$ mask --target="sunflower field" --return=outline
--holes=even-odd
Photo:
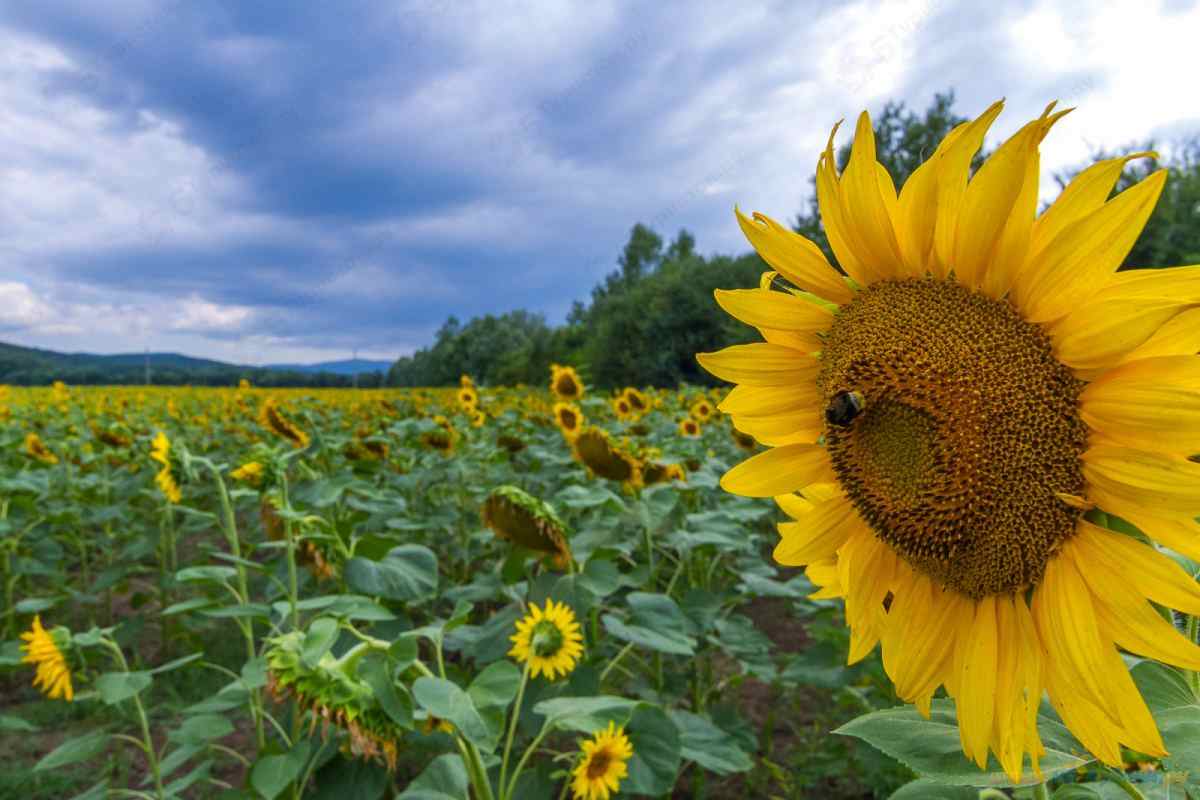
[[[1108,198],[1133,153],[1083,170],[1039,217],[1037,145],[1064,113],[1051,104],[972,172],[970,164],[1002,102],[953,129],[896,194],[864,112],[843,170],[830,140],[817,168],[817,199],[840,272],[815,244],[760,213],[736,219],[768,267],[758,287],[717,290],[715,302],[766,340],[696,355],[701,366],[735,388],[588,388],[587,369],[554,363],[544,386],[484,386],[465,374],[453,388],[367,390],[212,389],[0,387],[0,750],[0,797],[483,800],[605,800],[617,796],[692,798],[891,798],[895,800],[1197,800],[1200,796],[1200,366],[1200,283],[1196,266],[1117,272],[1167,179],[1163,169]]]

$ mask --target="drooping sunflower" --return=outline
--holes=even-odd
[[[58,463],[58,457],[44,443],[36,432],[30,432],[25,435],[23,446],[23,452],[28,456],[42,463],[49,465],[54,465]]]
[[[643,485],[640,460],[615,444],[604,429],[593,426],[587,426],[571,442],[576,459],[586,466],[590,473],[611,480],[620,482],[626,489],[637,489]]]
[[[1129,521],[1160,545],[1200,559],[1200,465],[1188,460],[1200,447],[1200,266],[1116,272],[1151,213],[1167,174],[1163,169],[1109,198],[1126,162],[1147,152],[1101,161],[1079,174],[1044,213],[1038,215],[1038,144],[1063,113],[1050,108],[1003,143],[972,176],[969,165],[1002,105],[998,103],[952,131],[898,192],[876,158],[870,118],[861,115],[846,170],[838,172],[831,138],[817,165],[817,199],[830,244],[847,278],[831,267],[815,245],[765,216],[737,217],[752,244],[772,268],[760,289],[716,292],[724,310],[759,329],[767,341],[698,356],[709,372],[738,384],[719,405],[738,427],[771,448],[731,469],[721,482],[732,493],[776,499],[796,522],[782,524],[775,559],[785,565],[807,565],[823,596],[844,596],[852,636],[850,660],[862,659],[877,644],[899,695],[926,713],[940,685],[956,702],[963,752],[982,767],[991,752],[1015,782],[1028,755],[1035,775],[1043,748],[1034,722],[1044,691],[1075,736],[1103,762],[1119,766],[1121,744],[1151,755],[1164,754],[1163,741],[1117,649],[1200,670],[1200,650],[1158,614],[1151,602],[1194,614],[1200,612],[1200,586],[1156,547],[1096,525],[1084,515],[1095,508]]]
[[[585,423],[585,418],[581,410],[574,403],[558,402],[553,407],[555,422],[563,436],[569,441],[576,437]]]
[[[155,482],[162,493],[170,503],[177,504],[181,502],[182,496],[180,487],[173,474],[170,455],[171,444],[169,439],[161,429],[156,435],[152,443],[150,458],[163,466],[155,476]]]
[[[572,771],[572,789],[574,800],[607,800],[618,791],[620,780],[628,775],[627,763],[633,755],[633,748],[622,727],[618,727],[611,721],[607,728],[597,731],[592,738],[583,742],[581,746],[581,758]]]
[[[566,604],[547,599],[543,608],[531,602],[528,614],[516,623],[516,633],[509,638],[514,644],[508,654],[521,663],[528,664],[531,676],[536,678],[540,674],[551,680],[567,675],[574,670],[583,652],[582,635],[573,610]]]
[[[566,537],[567,527],[550,505],[515,486],[505,485],[496,488],[490,493],[481,510],[482,521],[498,537],[530,550],[550,556],[557,567],[564,568],[569,564],[572,556]]]
[[[584,393],[584,388],[577,372],[573,367],[554,364],[551,367],[551,376],[550,387],[552,392],[559,400],[566,401],[580,400]]]
[[[51,699],[64,698],[68,701],[72,701],[74,697],[70,671],[63,653],[64,646],[70,635],[62,628],[46,632],[40,621],[40,615],[35,615],[30,631],[21,633],[20,637],[26,642],[19,647],[26,653],[21,662],[36,665],[36,673],[33,685],[40,688],[45,695]]]
[[[279,436],[291,442],[296,449],[303,449],[309,446],[310,440],[309,434],[293,423],[280,409],[274,397],[268,397],[262,404],[259,414],[259,421],[262,426],[267,428]]]
[[[230,472],[230,477],[235,480],[245,482],[254,485],[261,483],[264,473],[264,467],[262,463],[257,461],[249,461]]]

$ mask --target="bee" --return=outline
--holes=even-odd
[[[862,393],[857,391],[839,391],[831,399],[825,410],[825,419],[831,425],[843,428],[849,427],[853,420],[860,415],[865,408],[865,399]]]

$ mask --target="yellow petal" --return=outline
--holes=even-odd
[[[764,215],[755,213],[752,219],[746,217],[739,211],[735,210],[739,225],[749,241],[762,258],[790,282],[823,298],[838,304],[848,303],[853,297],[853,291],[828,261],[816,245]]]
[[[1164,518],[1138,505],[1126,502],[1115,502],[1110,500],[1106,505],[1104,510],[1118,516],[1136,527],[1143,533],[1166,547],[1179,553],[1195,561],[1200,562],[1200,526],[1192,518],[1176,519]]]
[[[990,595],[978,601],[970,626],[959,633],[966,633],[958,677],[959,696],[956,700],[960,733],[964,751],[982,769],[986,767],[990,740],[996,707],[998,646],[996,604],[996,596]]]
[[[795,444],[782,447],[776,447],[753,456],[737,465],[724,474],[720,482],[723,489],[731,493],[752,497],[771,497],[799,489],[811,483],[831,481],[835,479],[827,452],[824,447],[813,444]]]
[[[718,405],[718,409],[726,414],[754,417],[771,416],[776,414],[792,412],[806,408],[817,410],[823,408],[823,403],[817,390],[814,373],[814,381],[807,385],[792,386],[788,385],[767,387],[751,386],[740,386],[733,388]]]
[[[1066,226],[1046,247],[1035,261],[1022,271],[1014,285],[1015,300],[1029,321],[1048,322],[1064,316],[1107,284],[1141,232],[1161,192],[1166,176],[1166,170],[1159,170],[1106,203],[1093,213]]]
[[[1108,507],[1107,500],[1114,499],[1146,508],[1156,515],[1192,518],[1200,511],[1200,466],[1185,459],[1142,450],[1105,444],[1091,446],[1082,456],[1083,474],[1089,486],[1089,495],[1103,507]]]
[[[791,348],[768,343],[756,343],[741,345],[734,345],[713,353],[697,353],[697,360],[708,371],[717,377],[727,381],[755,386],[781,386],[814,381],[819,370],[819,362]]]
[[[1091,427],[1128,446],[1153,450],[1164,450],[1186,455],[1200,452],[1200,358],[1193,356],[1165,356],[1132,362],[1109,371],[1087,386],[1080,396],[1080,415]]]
[[[1088,565],[1099,564],[1117,579],[1115,585],[1127,584],[1143,596],[1160,604],[1189,614],[1200,615],[1200,585],[1178,563],[1153,548],[1128,536],[1104,529],[1081,519],[1077,527],[1074,544],[1077,563]],[[1132,597],[1128,591],[1108,593]],[[1096,594],[1100,597],[1099,587],[1093,585]],[[1200,656],[1200,647],[1196,651]]]
[[[946,277],[953,266],[954,247],[962,197],[966,189],[971,160],[982,144],[985,134],[1003,107],[1003,101],[997,101],[975,120],[962,126],[962,132],[955,136],[938,161],[937,187],[937,216],[934,234],[934,274],[938,277]]]
[[[779,523],[778,528],[782,538],[776,545],[773,556],[777,563],[786,566],[804,566],[810,563],[830,559],[852,535],[872,535],[860,522],[853,507],[845,497],[841,495],[814,505],[813,509],[800,520],[792,523]]]
[[[861,286],[867,285],[877,278],[877,273],[862,262],[864,255],[862,248],[856,241],[852,221],[846,211],[843,194],[844,190],[837,172],[836,157],[833,150],[833,141],[840,122],[831,133],[825,150],[818,159],[816,175],[816,190],[821,220],[831,247],[841,268]]]
[[[1200,352],[1200,308],[1190,308],[1179,313],[1165,322],[1159,329],[1140,345],[1123,356],[1121,362],[1167,355],[1194,355]]]
[[[1150,338],[1167,322],[1179,313],[1181,306],[1177,299],[1162,297],[1135,298],[1096,298],[1081,305],[1051,327],[1049,331],[1057,358],[1086,378],[1115,365]]]
[[[734,425],[743,432],[753,437],[763,444],[774,446],[803,442],[807,444],[816,442],[824,432],[824,424],[821,414],[811,408],[767,417],[753,417],[733,416]]]
[[[856,246],[856,251],[873,280],[894,277],[902,259],[889,206],[894,205],[894,188],[890,187],[891,204],[881,187],[873,130],[868,112],[859,115],[849,161],[841,180],[842,197],[848,221],[852,228],[850,239]]]
[[[1035,257],[1067,226],[1100,208],[1108,198],[1126,163],[1131,160],[1144,157],[1157,158],[1157,154],[1151,151],[1145,151],[1097,162],[1076,175],[1035,223],[1030,251]]]
[[[713,293],[719,305],[733,317],[753,327],[812,333],[826,331],[835,319],[829,309],[786,293],[754,289],[742,290],[717,290]]]

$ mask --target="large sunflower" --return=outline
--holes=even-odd
[[[1200,614],[1200,586],[1155,546],[1092,524],[1084,515],[1094,508],[1125,519],[1161,545],[1200,560],[1200,465],[1189,461],[1200,441],[1200,267],[1116,272],[1151,213],[1167,174],[1162,169],[1110,199],[1124,164],[1146,152],[1099,162],[1078,175],[1044,213],[1037,215],[1038,143],[1062,114],[1051,107],[1001,145],[972,176],[969,164],[1001,107],[998,102],[976,120],[957,126],[897,192],[876,157],[870,119],[860,116],[848,165],[838,174],[832,136],[817,165],[817,192],[825,231],[847,279],[831,267],[815,245],[764,216],[737,217],[748,238],[772,268],[759,290],[717,291],[718,302],[734,316],[760,329],[766,341],[698,356],[709,372],[737,384],[720,405],[738,428],[771,448],[727,472],[721,485],[736,494],[777,498],[794,522],[782,524],[775,559],[785,565],[806,565],[822,596],[843,596],[852,633],[850,660],[862,659],[877,644],[899,695],[926,713],[940,685],[956,702],[963,751],[982,767],[991,751],[1015,781],[1028,753],[1034,774],[1043,750],[1034,721],[1044,691],[1077,738],[1105,764],[1121,764],[1120,744],[1148,754],[1164,754],[1163,741],[1117,649],[1200,670],[1200,650],[1162,617],[1151,603]],[[793,287],[772,292],[780,276]]]

